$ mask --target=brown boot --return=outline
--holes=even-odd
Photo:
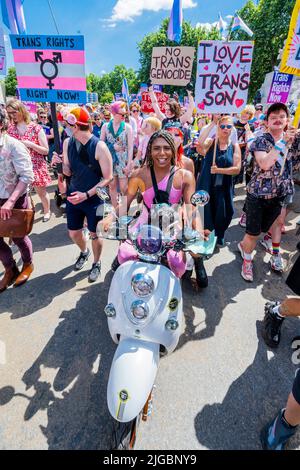
[[[0,292],[1,292],[5,291],[8,287],[14,283],[20,273],[15,263],[14,266],[5,270],[4,276],[0,282]]]
[[[21,273],[19,275],[16,280],[14,284],[14,287],[16,287],[20,286],[26,282],[29,278],[34,269],[34,267],[32,263],[24,263],[23,266]]]

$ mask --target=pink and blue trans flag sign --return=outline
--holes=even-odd
[[[19,92],[21,101],[76,103],[87,103],[85,64],[84,37],[82,36],[20,35],[10,35],[11,42],[16,69]]]

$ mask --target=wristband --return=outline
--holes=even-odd
[[[90,197],[89,193],[88,192],[87,190],[85,193],[87,197],[88,200]]]

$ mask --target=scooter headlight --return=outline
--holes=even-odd
[[[149,309],[148,305],[144,302],[140,300],[137,300],[133,302],[131,306],[131,312],[134,318],[138,320],[143,320],[147,318],[149,314]]]
[[[111,303],[109,303],[104,309],[104,311],[106,315],[108,318],[115,317],[116,315],[116,311],[114,305]]]
[[[132,288],[136,295],[143,298],[148,296],[153,292],[154,288],[154,282],[152,278],[148,275],[147,275],[141,273],[137,274],[132,277],[131,284]]]
[[[165,324],[165,328],[170,331],[172,331],[176,330],[179,326],[179,324],[177,320],[173,318],[169,319]]]

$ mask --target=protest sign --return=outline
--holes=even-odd
[[[6,75],[6,56],[4,40],[4,33],[2,27],[0,27],[0,75]]]
[[[144,113],[153,113],[155,112],[153,108],[151,100],[150,95],[147,91],[142,93],[141,112]],[[161,92],[155,92],[160,110],[164,113],[165,113],[165,107],[166,103],[169,99],[169,95]]]
[[[57,36],[35,35],[12,35],[10,36],[17,76],[19,90],[21,100],[28,101],[43,102],[86,103],[87,98],[86,87],[84,41],[83,36]]]
[[[191,47],[154,47],[152,54],[152,60],[150,72],[150,78],[153,84],[167,85],[184,86],[188,84],[191,80],[193,64],[195,52],[195,48]]]
[[[283,54],[280,68],[280,72],[287,73],[300,76],[300,0],[296,0],[295,6],[292,15],[287,40],[286,40]]]
[[[292,85],[293,75],[286,74],[277,72],[274,72],[272,83],[270,89],[269,95],[267,101],[268,104],[279,103],[286,103],[288,100],[289,93]]]
[[[33,114],[37,114],[37,106],[36,102],[23,102],[25,106],[29,113]]]
[[[241,111],[242,107],[247,104],[247,100],[254,43],[251,41],[232,41],[228,42],[218,41],[201,41],[199,45],[197,62],[196,103],[198,112],[213,113],[236,113]]]

